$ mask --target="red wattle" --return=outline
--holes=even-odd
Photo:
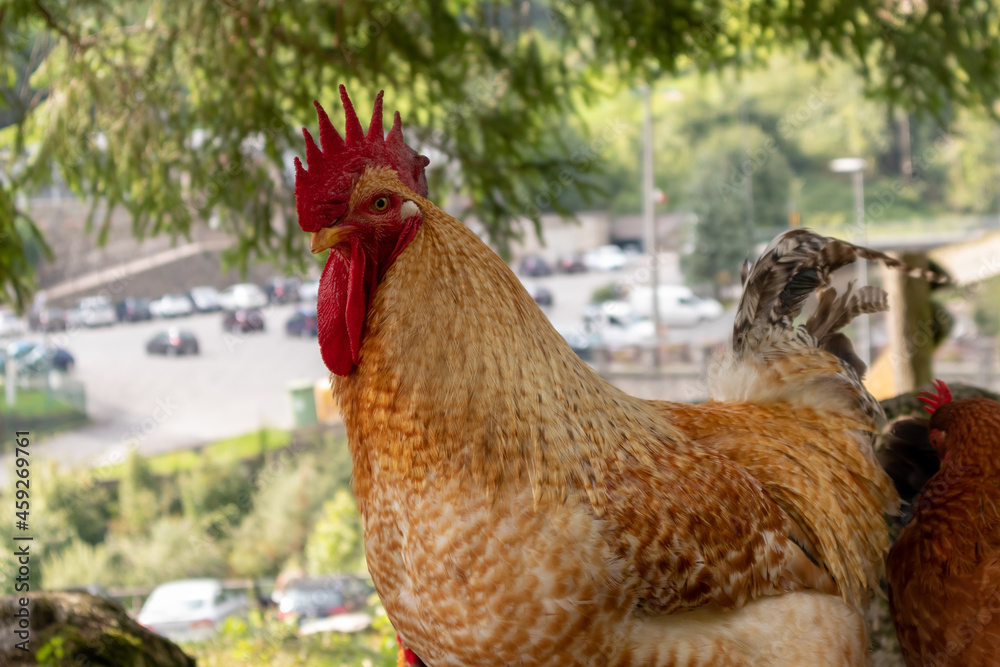
[[[421,216],[413,216],[403,221],[395,244],[384,244],[383,249],[373,260],[366,255],[359,233],[351,234],[347,242],[351,244],[349,257],[337,248],[332,249],[320,279],[317,301],[317,323],[319,343],[323,360],[332,373],[342,376],[347,376],[360,361],[360,352],[367,310],[375,290],[385,271],[414,237],[419,227]]]
[[[359,361],[362,333],[367,306],[368,294],[365,288],[367,261],[359,239],[355,237],[350,240],[351,249],[349,258],[336,249],[331,251],[320,280],[317,301],[317,324],[321,354],[324,362],[331,372],[345,377]]]

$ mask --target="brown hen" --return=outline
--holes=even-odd
[[[952,402],[945,386],[941,382],[927,432],[942,461],[940,470],[926,483],[913,504],[913,516],[891,548],[887,568],[890,607],[903,655],[908,667],[926,666],[985,667],[1000,664],[1000,445],[1000,403],[984,397]]]

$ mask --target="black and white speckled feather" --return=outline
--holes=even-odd
[[[858,316],[888,310],[886,294],[881,288],[866,285],[855,291],[853,282],[841,296],[830,286],[833,272],[860,259],[879,261],[891,268],[938,283],[947,282],[947,278],[929,271],[911,267],[883,253],[801,229],[794,229],[777,236],[752,265],[743,267],[744,291],[735,318],[732,348],[720,366],[718,377],[728,377],[729,387],[713,386],[713,396],[734,398],[767,395],[774,399],[809,404],[845,415],[853,415],[870,429],[884,419],[880,406],[864,387],[862,381],[867,369],[855,353],[851,341],[840,331]],[[817,307],[805,323],[793,328],[794,319],[800,314],[807,299],[815,292],[818,297]],[[785,366],[791,370],[777,383],[764,371],[777,365]],[[822,351],[834,355],[824,363]]]
[[[835,271],[860,259],[877,261],[910,275],[938,283],[947,282],[947,278],[933,272],[909,266],[883,253],[836,239],[821,236],[806,229],[793,229],[783,233],[773,240],[750,268],[743,267],[744,291],[737,313],[734,325],[733,347],[737,353],[757,348],[766,338],[774,335],[775,329],[790,331],[794,318],[799,314],[806,299],[814,292],[825,290],[830,284],[830,277]],[[857,310],[838,325],[831,333],[844,326],[856,315],[878,311],[865,309],[881,301],[877,293],[863,288],[850,308]]]

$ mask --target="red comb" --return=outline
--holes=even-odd
[[[296,179],[295,193],[299,223],[304,231],[313,232],[331,224],[345,212],[355,182],[367,168],[380,166],[395,169],[402,183],[421,196],[428,195],[424,169],[430,161],[407,145],[403,139],[400,115],[395,112],[393,125],[387,136],[383,135],[382,112],[383,90],[377,94],[367,136],[366,136],[345,88],[342,84],[339,89],[345,113],[345,139],[339,134],[321,105],[315,101],[319,123],[320,149],[307,129],[302,128],[306,144],[307,172],[299,159],[295,157]]]
[[[943,405],[951,402],[952,398],[950,391],[944,381],[940,380],[936,380],[932,383],[937,391],[936,395],[929,392],[920,392],[917,399],[925,404],[925,408],[930,414]]]

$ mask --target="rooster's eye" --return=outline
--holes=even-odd
[[[378,212],[382,212],[389,208],[389,199],[386,197],[380,197],[372,202],[372,208]]]

